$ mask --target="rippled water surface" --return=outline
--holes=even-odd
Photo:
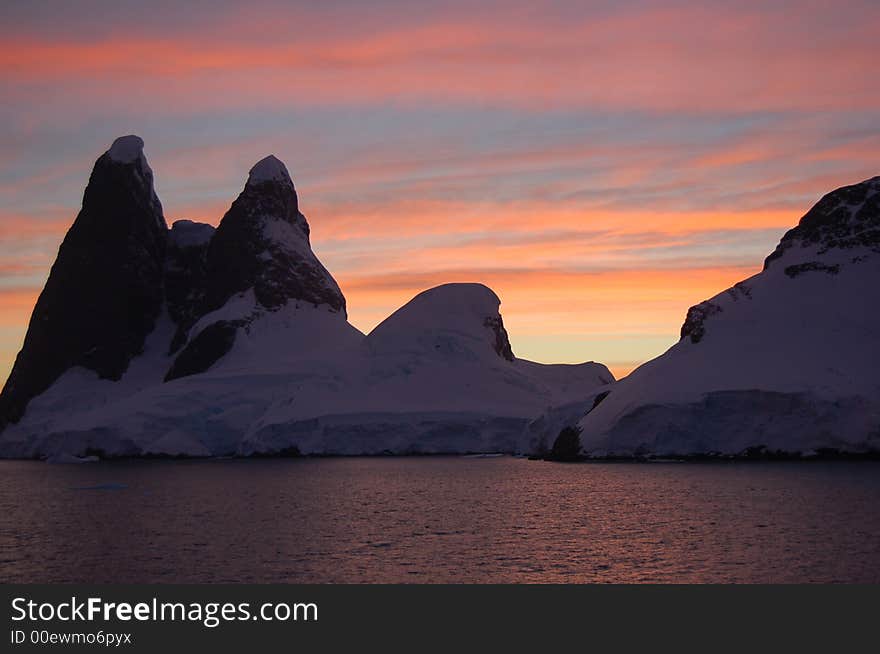
[[[588,582],[880,582],[880,463],[556,464],[503,457],[486,459],[434,457],[294,460],[156,461],[64,465],[0,461],[0,580],[7,582]]]

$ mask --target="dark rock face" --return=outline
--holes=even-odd
[[[165,268],[166,298],[169,314],[177,326],[175,334],[169,347],[169,354],[177,352],[186,342],[188,332],[201,315],[207,281],[207,253],[209,244],[215,230],[210,225],[184,220],[174,222],[169,237]]]
[[[796,227],[786,233],[775,250],[765,259],[764,270],[774,260],[782,256],[785,251],[798,243],[805,246],[819,246],[818,254],[823,254],[833,248],[867,247],[880,254],[880,177],[875,177],[858,184],[842,187],[826,195],[803,216]]]
[[[783,256],[786,251],[796,246],[807,247],[816,247],[816,255],[820,256],[834,249],[866,248],[871,252],[880,253],[880,177],[875,177],[858,184],[839,188],[826,195],[803,216],[796,227],[788,231],[782,238],[774,251],[765,260],[763,270],[767,270],[771,263]],[[705,322],[709,317],[722,311],[720,306],[709,300],[690,308],[681,330],[681,340],[690,335],[691,343],[699,343],[705,335]],[[841,268],[840,264],[815,260],[791,264],[783,269],[784,274],[790,278],[795,278],[805,273],[817,272],[832,275],[838,274]],[[751,297],[751,290],[745,282],[741,282],[726,291],[736,301]],[[850,259],[854,263],[865,258],[863,253]]]
[[[803,263],[789,266],[784,269],[784,273],[788,276],[794,278],[806,272],[823,272],[827,274],[837,274],[840,270],[840,266],[836,264],[830,265],[815,261]]]
[[[345,299],[335,281],[310,249],[308,222],[298,208],[297,194],[284,164],[272,155],[253,166],[244,189],[225,215],[202,252],[180,253],[188,259],[181,266],[186,270],[184,288],[174,291],[186,295],[177,311],[178,331],[172,344],[172,353],[185,344],[187,331],[202,317],[222,307],[234,295],[252,289],[257,303],[256,311],[275,310],[292,300],[314,305],[326,305],[345,316]],[[243,316],[238,320],[226,320],[210,325],[185,346],[165,377],[165,381],[206,371],[232,348],[238,327],[245,327],[254,316]],[[173,300],[169,294],[169,308]]]
[[[733,287],[726,290],[728,294],[735,301],[739,301],[742,299],[751,299],[752,293],[751,287],[744,281],[737,282]]]
[[[681,329],[680,339],[690,336],[691,342],[695,344],[700,342],[705,334],[705,320],[711,316],[721,312],[722,308],[718,305],[709,301],[705,301],[689,309],[684,323]]]
[[[570,462],[577,461],[580,457],[581,448],[580,435],[581,431],[580,428],[573,426],[567,426],[562,429],[556,439],[547,458],[551,460],[563,462]]]
[[[500,316],[486,318],[484,324],[487,328],[491,329],[495,337],[493,347],[494,351],[501,357],[512,362],[515,358],[509,341],[508,334],[504,327],[502,317]]]
[[[253,288],[258,303],[268,309],[276,309],[292,299],[316,305],[325,304],[345,314],[345,300],[336,282],[311,251],[308,222],[299,211],[296,191],[282,163],[270,156],[255,165],[244,189],[223,218],[210,244],[207,255],[208,286],[206,292],[205,313],[219,308],[234,294]],[[266,168],[277,173],[274,178],[264,173]]]
[[[244,324],[240,321],[217,321],[199,332],[175,360],[164,379],[167,382],[178,378],[201,373],[206,371],[232,348],[238,328]]]
[[[600,405],[602,401],[603,401],[607,398],[611,391],[605,391],[600,393],[595,396],[593,403],[590,409],[584,415],[588,414],[589,412],[593,410]]]
[[[47,282],[35,306],[23,345],[0,398],[0,427],[21,418],[29,401],[47,389],[63,372],[75,365],[95,371],[103,379],[118,380],[126,370],[132,358],[142,352],[146,337],[153,329],[163,302],[163,272],[168,231],[160,204],[153,190],[152,173],[140,149],[143,144],[137,137],[124,137],[97,160],[84,195],[82,208],[63,241]],[[122,147],[121,159],[112,157]]]

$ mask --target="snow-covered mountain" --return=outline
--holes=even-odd
[[[6,423],[20,420],[30,400],[46,391],[66,369],[78,367],[92,371],[98,379],[119,380],[127,370],[132,359],[140,353],[148,335],[154,328],[163,306],[163,271],[168,230],[160,203],[153,189],[153,174],[142,152],[143,142],[136,135],[116,139],[110,149],[97,160],[85,191],[82,208],[63,241],[47,282],[37,301],[22,349],[0,397],[0,430]]]
[[[737,454],[764,449],[771,452],[806,453],[828,450],[863,452],[880,450],[880,307],[875,299],[880,283],[880,177],[835,190],[822,198],[782,239],[761,272],[689,310],[677,345],[617,383],[597,406],[579,421],[584,452],[594,455],[681,455],[714,453]]]
[[[515,358],[500,316],[498,296],[481,284],[448,284],[421,293],[366,336],[346,321],[346,301],[338,285],[310,248],[308,223],[299,209],[295,188],[284,164],[271,155],[252,167],[244,189],[216,227],[182,220],[167,229],[140,138],[132,136],[120,138],[96,163],[79,215],[69,231],[33,315],[24,346],[0,399],[0,456],[61,456],[100,453],[106,456],[171,455],[199,456],[288,452],[332,453],[528,451],[528,423],[548,407],[573,401],[614,380],[601,364],[542,365]]]
[[[345,329],[345,300],[337,283],[312,252],[306,218],[298,209],[298,199],[288,171],[282,162],[270,155],[253,166],[244,189],[221,220],[215,232],[209,234],[206,227],[202,225],[204,259],[183,267],[193,279],[203,268],[202,285],[193,287],[193,299],[187,306],[191,313],[179,324],[174,346],[185,343],[166,374],[166,381],[206,371],[229,352],[239,335],[267,312],[274,312],[289,304],[312,307],[328,314],[327,320],[339,328],[326,334],[318,332],[300,335],[307,347],[318,347],[333,331],[356,332],[353,328]]]
[[[328,369],[319,384],[299,384],[298,392],[273,406],[250,431],[242,447],[243,451],[278,451],[293,443],[306,451],[360,453],[399,452],[527,452],[531,450],[525,429],[531,419],[551,406],[578,398],[591,389],[612,382],[614,378],[604,365],[590,362],[574,366],[543,365],[514,358],[499,310],[500,299],[488,288],[480,284],[446,284],[421,293],[374,329],[355,350],[341,352],[345,360]]]

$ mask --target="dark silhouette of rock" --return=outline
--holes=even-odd
[[[705,333],[705,328],[704,323],[707,318],[722,311],[721,307],[716,304],[709,301],[705,301],[690,308],[681,329],[680,339],[690,336],[692,343],[699,343],[702,339]]]
[[[567,426],[561,430],[559,434],[555,440],[548,457],[550,460],[568,462],[577,461],[581,456],[580,428],[573,426]]]
[[[806,272],[823,272],[827,274],[838,274],[840,270],[840,266],[836,264],[830,265],[815,261],[788,266],[784,269],[784,273],[788,276],[793,278]]]
[[[169,353],[174,354],[186,343],[188,331],[200,317],[205,301],[205,291],[207,284],[207,253],[209,244],[215,230],[213,226],[186,220],[178,220],[173,225],[169,235],[165,272],[166,299],[170,316],[177,326],[175,334],[169,347]]]
[[[218,321],[208,326],[197,334],[175,360],[165,378],[166,382],[174,379],[204,372],[229,351],[234,343],[237,329],[244,324],[239,321]]]
[[[875,253],[880,253],[880,175],[856,184],[839,188],[825,195],[802,217],[797,226],[786,232],[773,252],[765,258],[763,270],[767,270],[771,263],[781,257],[793,247],[815,248],[815,256],[821,256],[834,248],[847,249],[864,247]],[[681,340],[688,336],[693,344],[699,343],[705,335],[705,323],[708,318],[722,312],[722,308],[714,302],[705,301],[690,308],[681,329]],[[840,265],[836,263],[831,264],[816,260],[796,263],[786,267],[783,272],[791,279],[808,272],[819,272],[836,276],[840,271]],[[727,290],[736,300],[741,296],[749,297],[752,291],[744,281]]]
[[[208,282],[205,313],[220,307],[235,294],[252,288],[259,304],[268,309],[278,308],[292,299],[317,305],[325,304],[334,310],[345,313],[345,299],[334,279],[312,252],[309,240],[309,226],[304,215],[298,211],[298,201],[294,186],[283,163],[271,155],[256,164],[251,170],[245,188],[222,219],[210,244],[207,257]]]
[[[84,195],[82,208],[63,241],[47,282],[35,306],[22,348],[0,397],[0,427],[21,418],[29,401],[44,391],[64,372],[75,365],[95,371],[101,378],[118,380],[126,370],[132,358],[142,352],[146,337],[153,329],[162,306],[163,294],[163,271],[168,230],[159,201],[153,189],[153,175],[142,152],[143,141],[134,135],[116,140],[110,149],[97,160]]]
[[[797,244],[804,246],[819,246],[817,253],[821,255],[833,248],[845,248],[866,247],[880,254],[880,175],[856,184],[839,188],[827,194],[802,217],[797,226],[787,232],[775,249],[765,260],[764,270],[775,260],[783,255],[785,251]]]
[[[494,349],[499,356],[509,361],[513,361],[515,358],[509,340],[508,334],[503,324],[503,318],[499,315],[496,317],[487,317],[485,321],[485,326],[492,330],[495,336]]]
[[[609,391],[605,391],[597,394],[595,397],[591,407],[587,412],[588,413],[593,410],[600,405],[602,401],[606,399],[610,393],[610,389]]]
[[[165,377],[166,381],[180,377],[206,371],[233,348],[238,327],[245,327],[259,311],[278,309],[291,300],[317,306],[324,305],[345,316],[345,299],[336,282],[312,252],[309,239],[309,226],[303,214],[299,212],[296,191],[284,164],[270,154],[251,169],[245,188],[224,216],[206,247],[204,254],[204,273],[199,272],[199,253],[187,254],[185,287],[178,292],[202,298],[198,311],[191,310],[192,304],[184,303],[176,310],[179,328],[172,345],[172,352],[185,343],[187,331],[202,317],[222,307],[236,294],[252,290],[257,305],[252,314],[210,325],[185,346]],[[200,277],[204,278],[204,287],[199,286]]]

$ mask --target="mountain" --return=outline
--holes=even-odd
[[[290,302],[325,308],[345,319],[345,300],[337,283],[312,252],[309,239],[310,229],[305,216],[299,212],[297,193],[283,162],[271,155],[252,166],[244,189],[204,245],[204,283],[190,306],[196,308],[180,330],[189,330],[188,342],[174,361],[165,377],[166,381],[206,371],[231,350],[239,333],[266,312],[278,310]],[[200,316],[197,328],[192,330],[196,316]]]
[[[499,310],[500,300],[490,288],[480,284],[447,284],[423,291],[375,328],[366,339],[367,346],[374,355],[381,357],[404,357],[408,360],[435,359],[449,360],[454,359],[475,363],[489,359],[488,363],[494,363],[498,357],[506,361],[515,361]]]
[[[242,444],[242,451],[280,451],[295,444],[302,451],[356,454],[401,453],[529,452],[526,428],[531,419],[549,406],[574,400],[590,389],[610,383],[614,378],[605,366],[590,362],[573,366],[543,365],[514,358],[499,310],[500,301],[493,291],[482,284],[447,284],[422,292],[376,327],[356,350],[345,351],[346,361],[334,369],[333,384],[300,384],[299,394],[267,411]]]
[[[82,208],[62,243],[46,284],[36,303],[22,347],[0,397],[0,426],[21,420],[31,399],[46,391],[68,368],[79,367],[94,372],[99,379],[118,380],[124,375],[132,359],[142,353],[147,336],[154,328],[163,305],[163,272],[168,233],[161,205],[153,189],[153,174],[143,154],[143,141],[134,135],[118,138],[96,162],[84,194]]]
[[[650,455],[806,453],[829,451],[865,453],[880,451],[880,379],[876,370],[880,355],[880,307],[872,298],[880,284],[880,176],[827,193],[783,238],[766,260],[762,271],[690,309],[681,330],[681,340],[661,356],[643,365],[612,387],[609,394],[579,422],[584,452],[594,455]]]
[[[252,167],[243,190],[216,227],[180,219],[167,229],[139,137],[123,137],[97,161],[80,213],[69,232],[33,316],[25,345],[1,397],[0,456],[12,457],[249,455],[291,453],[361,454],[427,452],[521,452],[529,449],[527,424],[548,407],[576,400],[614,379],[602,364],[554,366],[524,361],[514,356],[494,292],[481,284],[448,284],[420,293],[366,336],[347,321],[346,301],[337,283],[311,250],[309,227],[286,166],[272,155]]]

